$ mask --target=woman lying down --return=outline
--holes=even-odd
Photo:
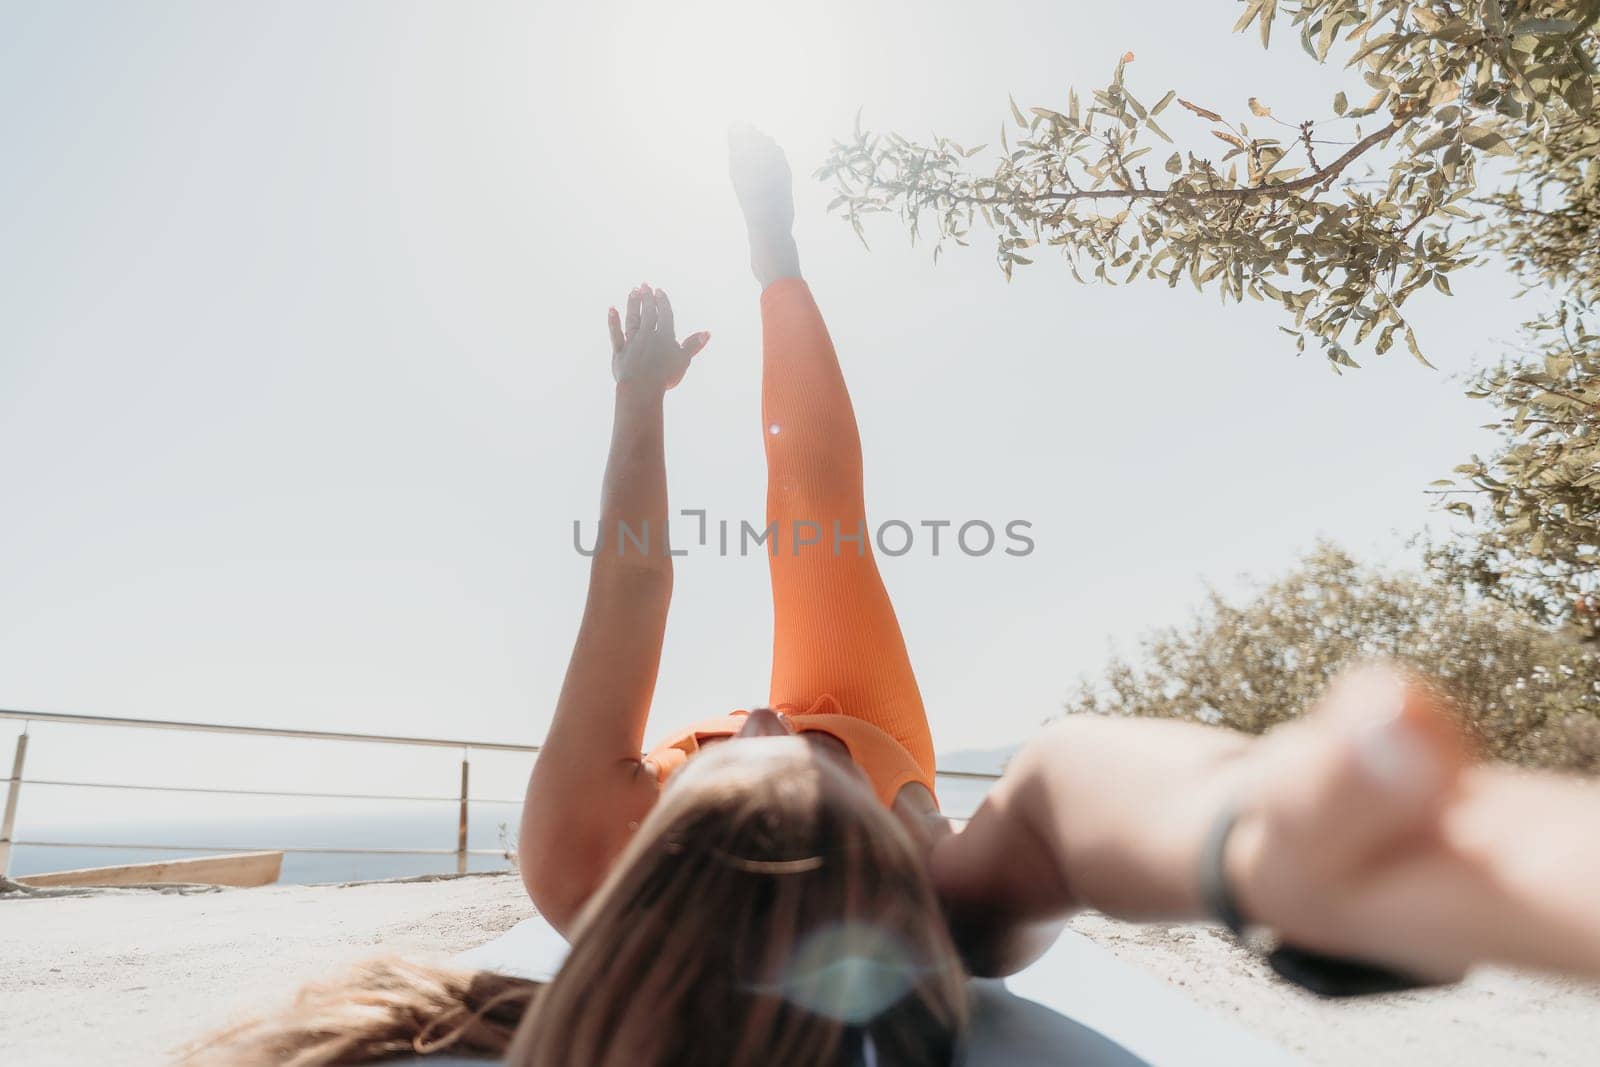
[[[797,259],[788,163],[774,142],[745,128],[731,138],[733,180],[747,223],[763,328],[761,437],[766,451],[775,642],[767,706],[707,720],[645,751],[644,740],[672,585],[671,557],[628,542],[593,556],[588,603],[549,736],[530,778],[520,837],[520,868],[534,905],[572,944],[564,964],[549,984],[393,962],[373,963],[347,979],[305,990],[291,1011],[207,1039],[190,1062],[308,1067],[438,1051],[499,1056],[516,1065],[947,1065],[957,1060],[967,1020],[966,976],[1010,974],[1040,956],[1073,912],[1087,908],[1130,920],[1208,919],[1272,932],[1272,966],[1287,979],[1334,996],[1453,981],[1477,960],[1600,977],[1600,791],[1584,782],[1472,764],[1448,706],[1419,680],[1378,665],[1342,677],[1304,718],[1258,738],[1172,721],[1073,719],[1053,725],[1019,752],[965,829],[955,832],[937,805],[933,742],[895,613],[865,537],[842,552],[795,529],[857,531],[865,524],[860,439],[838,359]],[[663,397],[684,378],[709,334],[680,340],[667,293],[642,284],[609,319],[616,420],[602,492],[602,529],[666,529]]]

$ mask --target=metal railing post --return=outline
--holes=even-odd
[[[0,819],[0,878],[8,874],[15,821],[29,736],[25,725],[24,730],[17,738],[11,775],[9,779],[3,815]]]
[[[459,805],[459,814],[457,844],[457,874],[467,874],[468,854],[469,773],[468,751],[464,749],[462,754]]]

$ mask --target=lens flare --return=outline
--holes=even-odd
[[[778,981],[766,989],[814,1013],[855,1025],[864,1024],[882,1013],[908,993],[923,973],[913,953],[894,936],[868,923],[846,922],[825,926],[802,941]]]

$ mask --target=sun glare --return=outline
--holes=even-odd
[[[821,135],[839,106],[841,65],[838,40],[822,11],[800,5],[730,0],[689,0],[680,4],[635,4],[615,37],[615,69],[623,99],[645,105],[628,122],[629,132],[655,151],[680,153],[719,152],[726,127],[734,120],[750,121],[779,137],[807,139]]]

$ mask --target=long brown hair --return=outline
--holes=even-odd
[[[965,978],[920,856],[900,824],[851,773],[797,738],[742,740],[706,750],[678,774],[577,919],[568,957],[546,986],[500,976],[391,963],[373,964],[343,983],[312,987],[280,1018],[246,1025],[208,1041],[191,1062],[304,1067],[365,1062],[402,1052],[502,1053],[516,1067],[691,1063],[771,1066],[872,1063],[940,1067],[951,1062],[966,1021]]]

